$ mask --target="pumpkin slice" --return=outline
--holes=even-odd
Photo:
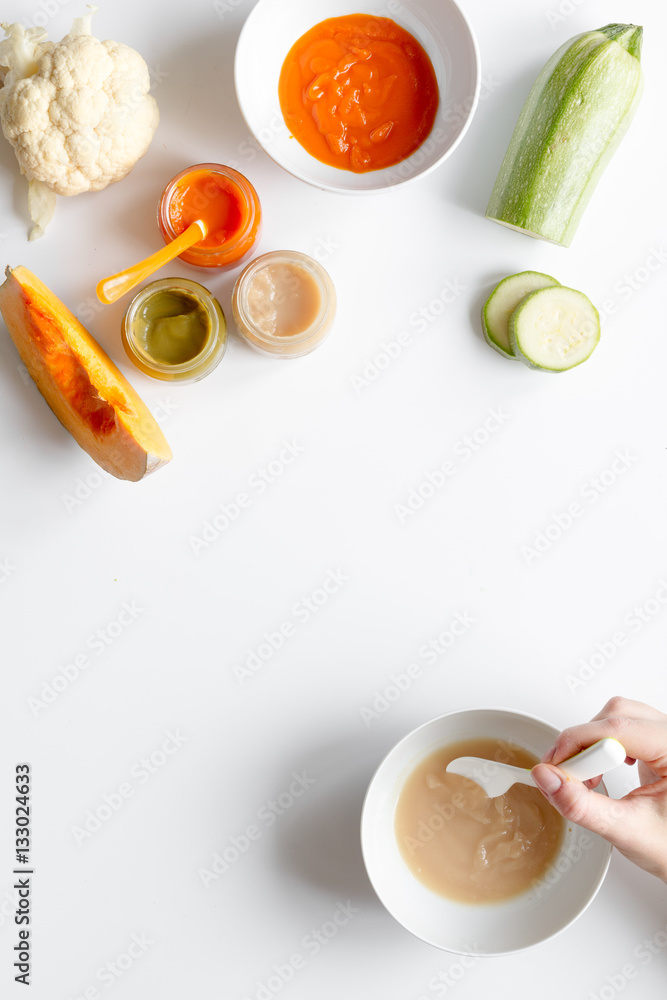
[[[51,409],[81,447],[104,469],[119,479],[137,481],[167,463],[173,457],[168,443],[150,411],[107,354],[63,303],[27,268],[21,266],[7,269],[5,282],[0,287],[0,310],[21,358]]]

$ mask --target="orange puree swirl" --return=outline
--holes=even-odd
[[[332,166],[361,173],[395,165],[411,155],[425,140],[432,128],[439,101],[437,81],[429,57],[414,37],[390,19],[356,14],[324,20],[309,30],[292,46],[283,64],[279,82],[279,98],[284,119],[293,136],[315,158]]]
[[[169,219],[175,234],[180,235],[194,221],[201,220],[206,224],[207,236],[198,243],[200,247],[216,247],[237,236],[247,224],[248,212],[243,203],[243,197],[236,184],[224,175],[205,170],[198,170],[185,177],[178,183],[168,206]]]

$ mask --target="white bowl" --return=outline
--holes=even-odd
[[[317,187],[334,192],[363,194],[385,190],[429,173],[452,153],[467,130],[478,102],[481,75],[479,53],[473,32],[465,16],[454,0],[413,0],[404,4],[397,0],[388,0],[383,4],[353,0],[259,0],[247,18],[238,41],[235,59],[235,87],[241,111],[251,132],[264,150],[289,173]],[[411,156],[396,166],[365,173],[356,173],[327,165],[314,158],[290,135],[281,113],[278,96],[278,82],[283,61],[295,41],[314,25],[325,19],[359,12],[389,17],[416,37],[431,59],[439,86],[440,102],[431,134]]]
[[[500,709],[480,709],[449,713],[424,724],[400,741],[383,761],[371,781],[363,806],[361,833],[363,857],[371,883],[386,909],[408,930],[426,942],[447,951],[472,956],[506,955],[536,945],[565,929],[588,907],[602,884],[610,862],[611,846],[602,838],[568,822],[563,843],[557,859],[537,885],[509,900],[481,905],[456,903],[429,890],[412,875],[399,851],[394,832],[394,815],[398,796],[407,777],[421,761],[442,746],[465,739],[487,737],[510,741],[541,757],[559,730],[536,717]]]

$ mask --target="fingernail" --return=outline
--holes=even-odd
[[[562,779],[558,773],[550,768],[542,764],[538,764],[532,769],[532,773],[538,787],[547,795],[552,795],[556,793],[563,783]]]
[[[550,762],[553,757],[555,753],[556,747],[554,743],[544,754],[543,753],[542,762]]]

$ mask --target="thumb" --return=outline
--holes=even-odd
[[[605,838],[618,847],[615,831],[619,826],[619,818],[623,808],[620,802],[588,788],[581,782],[568,776],[556,766],[541,763],[532,768],[532,775],[538,787],[548,800],[563,817]]]

